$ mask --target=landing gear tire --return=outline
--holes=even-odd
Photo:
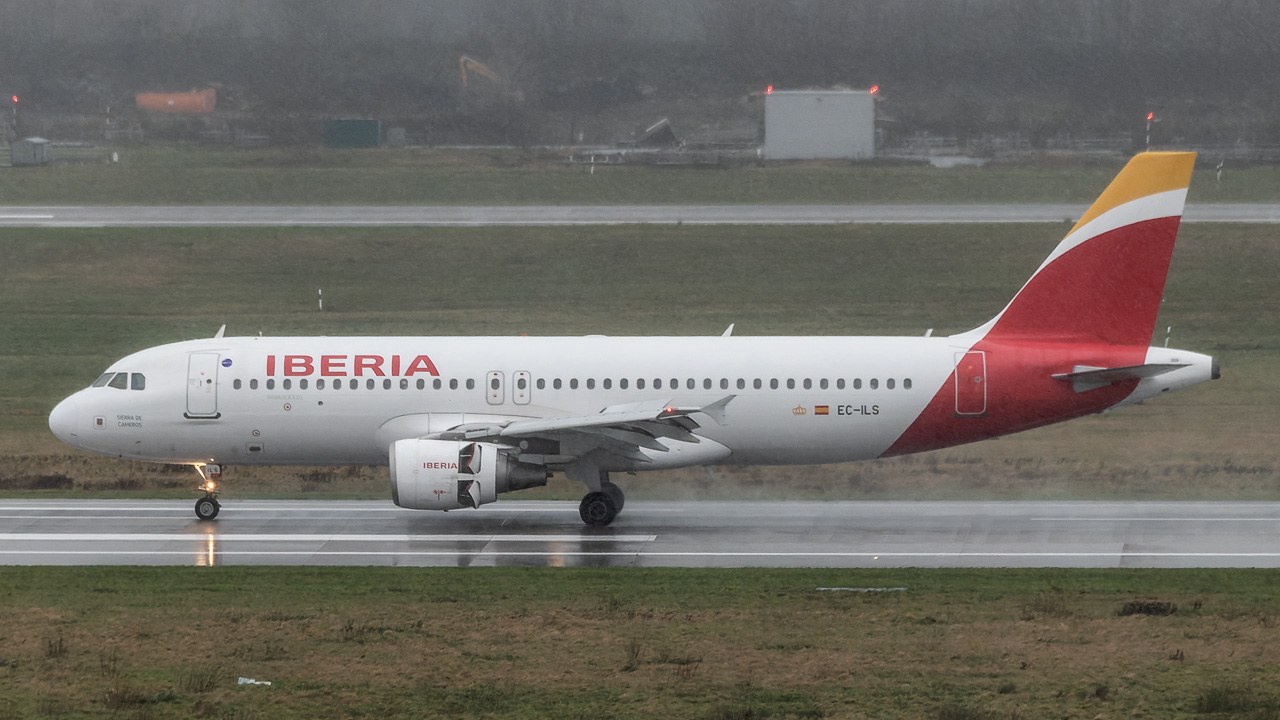
[[[195,505],[195,514],[201,520],[212,520],[217,516],[220,510],[220,505],[216,499],[211,497],[199,498]]]
[[[601,527],[609,525],[614,519],[618,513],[618,509],[610,495],[605,492],[593,492],[587,494],[581,502],[579,510],[581,518],[586,525],[594,527]]]
[[[609,496],[613,502],[618,514],[623,510],[625,503],[625,496],[622,489],[617,485],[611,482],[606,481],[601,484],[601,492]]]

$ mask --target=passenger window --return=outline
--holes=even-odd
[[[290,379],[286,379],[282,381],[282,388],[286,390],[291,389],[291,384],[292,384]]]
[[[803,382],[803,387],[807,390],[812,389],[812,383],[810,379],[806,378]]]
[[[145,376],[140,373],[132,373],[131,378],[131,388],[138,391],[145,390],[146,383]]]
[[[540,390],[545,389],[545,379],[539,378],[536,382],[536,388]],[[523,388],[523,381],[522,379],[521,384]]]
[[[842,378],[836,380],[836,385],[837,389],[843,390],[845,387],[845,380]]]
[[[891,390],[895,388],[895,381],[892,377],[886,380],[886,388]]]
[[[449,389],[454,390],[458,389],[458,383],[457,379],[451,379],[449,382]]]
[[[662,380],[659,378],[655,378],[653,382],[653,388],[658,390],[662,389]]]
[[[619,380],[619,388],[624,390],[628,388],[628,379],[623,378]]]
[[[736,383],[737,389],[741,390],[745,388],[746,383],[744,378],[738,378]]]
[[[903,380],[903,390],[910,390],[912,387],[912,383],[911,379],[907,378]]]
[[[828,381],[825,377],[819,381],[819,387],[824,390],[828,389]]]
[[[383,390],[387,390],[391,389],[392,385],[391,381],[388,377],[388,379],[384,379],[383,384]]]
[[[359,381],[353,378],[349,382],[349,387],[352,391],[358,389],[359,385]]]
[[[679,380],[676,378],[672,378],[668,387],[672,390],[677,390],[679,387]]]
[[[636,382],[636,388],[641,390],[645,389],[646,383],[645,379],[639,377]]]
[[[425,379],[419,378],[416,382],[416,390],[425,390]]]
[[[233,383],[233,389],[237,390],[241,389],[242,384],[240,379],[236,379]]]
[[[872,378],[869,382],[869,388],[874,390],[878,388],[878,379]]]
[[[112,373],[106,373],[100,376],[91,386],[96,388],[106,386],[114,377],[116,373],[110,372]]]
[[[268,379],[266,382],[266,389],[270,390],[274,389],[275,385],[274,379]]]
[[[757,390],[761,389],[763,384],[761,379],[757,378],[753,380],[753,388]]]
[[[712,388],[712,380],[709,378],[704,378],[703,385],[704,389],[708,389],[708,390]]]
[[[326,385],[326,381],[322,378],[316,380],[316,389],[321,390],[325,389]]]
[[[299,389],[304,390],[308,388],[308,379],[300,379],[299,384]]]
[[[254,390],[258,389],[258,379],[251,379],[249,383],[249,389]]]
[[[499,389],[500,383],[499,379],[495,377],[491,380],[491,389],[495,390]]]
[[[442,387],[442,383],[441,379],[437,378],[433,380],[433,390],[440,390]]]
[[[853,380],[853,389],[857,390],[862,388],[862,382],[860,378],[858,378]]]
[[[128,373],[117,373],[113,379],[108,383],[108,387],[119,389],[127,389],[128,379]]]
[[[574,390],[578,389],[578,381],[575,377],[569,380],[569,387]]]
[[[720,389],[728,389],[729,385],[729,382],[727,378],[722,378],[720,381]]]
[[[375,385],[375,381],[371,378],[366,380],[366,389],[370,390],[374,389]]]
[[[553,389],[558,390],[562,389],[562,383],[561,379],[557,378],[553,380]]]
[[[790,378],[788,379],[787,380],[787,387],[790,391],[790,389],[795,389],[795,380]]]
[[[401,390],[407,390],[409,386],[409,380],[401,378],[399,385]]]
[[[611,379],[607,378],[602,381],[602,387],[607,390],[611,389],[612,383]]]
[[[473,390],[475,387],[475,379],[466,379],[466,388],[469,390]]]

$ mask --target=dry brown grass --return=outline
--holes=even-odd
[[[1152,586],[1151,573],[903,573],[894,579],[912,589],[896,594],[815,593],[812,588],[837,572],[744,572],[528,571],[469,573],[298,569],[207,574],[85,571],[94,577],[44,577],[44,598],[29,607],[30,589],[0,605],[0,677],[22,702],[52,701],[64,709],[147,707],[159,717],[181,717],[201,707],[220,717],[232,712],[266,712],[269,717],[333,717],[382,713],[401,717],[417,707],[445,717],[510,715],[555,716],[536,707],[554,701],[571,717],[604,702],[615,717],[708,717],[712,707],[759,717],[939,717],[944,708],[971,709],[985,717],[1185,717],[1200,707],[1275,708],[1273,646],[1280,637],[1257,573],[1219,573],[1212,577],[1166,574],[1153,595],[1184,608],[1170,617],[1119,616],[1115,610],[1136,596],[1116,586]],[[1025,614],[1025,609],[1044,602],[1049,577],[1071,611]],[[59,633],[66,637],[67,656],[57,662],[44,656],[44,639]],[[238,676],[272,680],[271,688],[236,686]],[[105,652],[119,658],[116,673],[98,673]],[[858,577],[858,583],[879,584],[887,578]],[[89,585],[77,590],[61,586],[74,580]]]

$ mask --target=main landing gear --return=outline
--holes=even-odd
[[[197,472],[201,475],[203,482],[198,488],[206,494],[195,503],[195,515],[201,520],[212,520],[217,516],[220,510],[220,504],[217,499],[219,492],[217,488],[221,475],[221,469],[219,465],[213,464],[196,465]]]
[[[581,519],[589,526],[600,527],[609,525],[621,511],[625,503],[625,497],[621,488],[615,484],[607,480],[607,473],[601,472],[600,490],[588,493],[581,502],[579,510]]]

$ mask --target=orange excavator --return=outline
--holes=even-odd
[[[475,91],[470,90],[469,74],[478,75],[492,81],[500,92],[500,96],[504,99],[518,102],[523,100],[523,93],[518,90],[513,90],[506,79],[486,64],[463,54],[459,59],[460,84],[464,92],[468,94]]]

